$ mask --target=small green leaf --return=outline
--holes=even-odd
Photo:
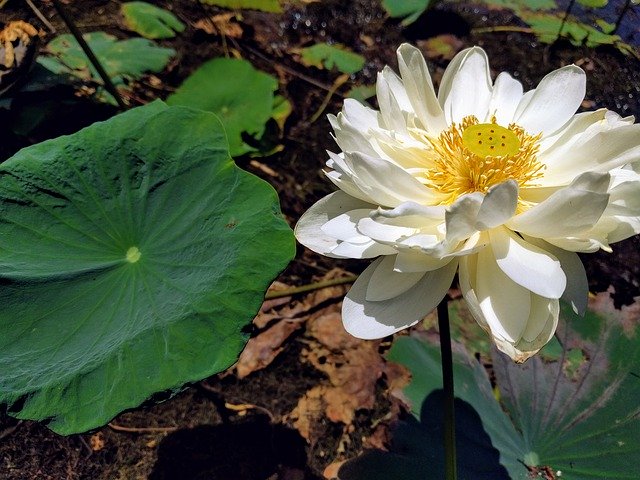
[[[212,5],[229,9],[245,9],[256,10],[273,13],[282,13],[282,8],[278,0],[200,0],[201,3]]]
[[[281,95],[275,95],[274,100],[273,107],[271,116],[276,122],[281,131],[284,130],[284,126],[287,119],[292,112],[292,106],[288,99]]]
[[[414,22],[427,10],[431,3],[436,0],[382,0],[382,6],[391,18],[403,18],[402,25],[408,25]]]
[[[347,94],[347,97],[355,99],[361,102],[363,102],[372,97],[376,95],[376,89],[375,85],[359,85],[351,88]]]
[[[579,46],[584,44],[589,47],[596,47],[602,45],[615,45],[621,43],[621,37],[605,33],[591,26],[572,19],[563,20],[555,15],[540,13],[529,13],[521,17],[530,25],[538,39],[545,43],[553,43],[557,38],[561,28],[562,28],[561,34],[569,40],[574,45]]]
[[[274,102],[274,91],[279,87],[275,78],[254,68],[249,61],[236,59],[216,58],[201,65],[167,100],[167,104],[188,106],[216,113],[222,122],[227,133],[231,155],[235,157],[256,150],[244,142],[242,138],[243,133],[257,139],[264,133],[266,122],[273,116]]]
[[[139,1],[135,1],[121,4],[121,11],[124,17],[126,26],[131,30],[136,32],[142,36],[149,39],[163,39],[175,37],[175,32],[184,32],[185,26],[177,17],[167,10],[160,8],[146,2]]]
[[[325,68],[330,70],[335,68],[344,73],[352,74],[357,72],[362,69],[365,63],[365,58],[362,56],[353,52],[341,44],[336,44],[321,43],[301,49],[301,59],[303,64],[307,66],[314,66],[318,68]]]
[[[610,34],[615,30],[616,26],[614,23],[610,23],[600,18],[599,18],[595,20],[596,23],[605,34]]]
[[[73,135],[61,137],[24,149],[0,166],[0,404],[8,404],[17,418],[44,420],[58,433],[69,434],[99,427],[125,409],[135,407],[158,391],[177,391],[181,386],[224,370],[234,362],[249,337],[243,331],[258,310],[268,284],[296,252],[292,232],[280,214],[277,195],[267,183],[237,168],[229,157],[223,127],[214,114],[155,102],[93,125]]]
[[[159,72],[163,70],[169,61],[175,54],[175,50],[157,46],[153,41],[141,38],[134,38],[126,40],[119,40],[115,37],[104,32],[91,32],[83,36],[116,86],[125,89],[124,79],[139,79],[145,72]],[[54,38],[46,47],[44,51],[50,55],[41,55],[37,61],[43,66],[55,74],[66,74],[81,80],[102,83],[99,75],[73,36],[69,34],[64,34]],[[109,101],[115,103],[111,95],[103,91],[101,95]]]
[[[520,15],[527,12],[534,12],[544,10],[554,10],[558,6],[555,0],[482,0],[481,3],[494,7],[509,9]]]
[[[577,0],[577,3],[589,8],[600,8],[604,7],[609,3],[608,0]]]

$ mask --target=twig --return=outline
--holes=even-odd
[[[248,51],[252,54],[271,64],[277,63],[278,68],[289,74],[299,78],[317,87],[327,91],[330,91],[333,87],[325,84],[315,79],[287,66],[280,62],[276,62],[273,58],[268,57],[257,50],[245,45],[240,46],[236,41],[236,45],[240,50],[240,48],[244,49]],[[340,93],[337,94],[343,97],[345,96]]]
[[[42,13],[33,3],[31,0],[25,0],[25,1],[34,13],[40,20],[50,31],[53,34],[57,33],[55,28]]]
[[[7,428],[0,432],[0,440],[1,440],[8,437],[14,433],[23,422],[24,421],[20,420],[13,426]]]
[[[478,34],[486,33],[505,32],[534,33],[532,28],[527,27],[509,26],[494,26],[492,27],[480,27],[471,29],[471,33]]]
[[[122,99],[111,79],[94,53],[85,40],[71,17],[62,5],[59,0],[51,0],[56,10],[92,64],[103,81],[105,89],[112,95],[121,109],[126,110],[127,106]]]
[[[330,101],[333,96],[336,92],[343,84],[347,82],[349,78],[349,74],[343,74],[338,77],[335,81],[331,88],[327,93],[322,103],[318,109],[309,120],[309,124],[313,124],[322,114],[326,108]]]
[[[168,433],[173,432],[179,429],[179,427],[130,427],[122,426],[111,422],[107,424],[111,429],[118,432],[133,433]]]
[[[301,293],[305,293],[329,287],[352,283],[359,277],[355,275],[353,276],[348,276],[305,285],[288,289],[267,292],[264,299],[272,299],[285,297]]]

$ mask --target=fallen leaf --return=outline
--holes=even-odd
[[[284,319],[279,321],[265,331],[253,338],[251,338],[242,352],[236,365],[236,370],[238,378],[243,378],[255,371],[263,368],[270,364],[283,349],[282,345],[287,338],[295,331],[301,328],[301,320],[288,319]]]
[[[241,38],[243,33],[242,26],[237,21],[237,14],[232,12],[228,12],[198,20],[192,25],[197,29],[201,30],[210,35],[220,35],[233,38]]]
[[[324,469],[323,473],[323,477],[328,480],[338,480],[338,472],[340,468],[345,461],[341,460],[330,464]]]
[[[102,432],[98,432],[90,436],[89,443],[90,447],[93,452],[97,452],[102,450],[103,449],[104,449],[106,443],[103,435]]]
[[[463,48],[464,44],[459,38],[451,34],[443,34],[418,42],[418,46],[424,51],[426,57],[430,59],[441,59],[450,60]]]

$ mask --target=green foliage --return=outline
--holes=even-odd
[[[376,89],[375,85],[358,85],[360,86],[355,86],[349,90],[346,97],[355,99],[361,102],[364,102],[370,98],[376,95]]]
[[[429,7],[436,0],[382,0],[382,6],[391,18],[402,18],[402,25],[408,25],[416,21]]]
[[[520,17],[528,25],[539,40],[544,43],[553,43],[560,37],[566,38],[574,45],[578,46],[597,47],[603,45],[612,45],[624,54],[637,54],[632,46],[622,41],[621,37],[612,33],[616,26],[596,18],[595,23],[599,28],[584,22],[572,16],[567,16],[564,10],[558,12],[555,0],[476,0],[480,3],[495,7],[510,9]],[[577,0],[584,6],[591,8],[599,8],[607,5],[609,0]]]
[[[545,43],[552,43],[557,39],[559,31],[565,37],[574,45],[578,46],[583,44],[589,47],[596,47],[600,45],[614,45],[618,42],[621,42],[621,38],[617,35],[607,34],[591,26],[569,18],[565,20],[564,25],[562,18],[556,15],[550,14],[537,13],[524,15],[523,18],[531,27],[539,40]]]
[[[606,6],[609,2],[608,0],[577,0],[577,3],[589,8],[601,8]]]
[[[173,49],[160,47],[150,40],[139,38],[124,40],[119,40],[115,37],[104,32],[93,32],[82,35],[116,86],[120,88],[126,88],[126,81],[139,79],[145,72],[159,72],[163,70],[169,61],[176,54]],[[101,85],[101,79],[89,60],[73,36],[69,34],[62,34],[55,38],[46,46],[45,50],[49,55],[39,57],[37,61],[43,66],[53,73],[69,75],[83,81],[93,81]],[[99,91],[99,97],[115,104],[115,100],[106,91]]]
[[[146,2],[138,1],[124,3],[120,6],[127,28],[138,33],[142,36],[149,39],[163,39],[175,37],[176,32],[183,32],[186,26],[174,15],[168,11]]]
[[[637,400],[640,396],[640,346],[637,323],[605,301],[600,303],[597,311],[588,311],[585,318],[576,317],[567,306],[563,308],[557,336],[563,348],[559,353],[555,344],[547,354],[536,356],[520,366],[498,351],[493,351],[493,365],[502,403],[495,401],[486,371],[459,343],[454,350],[454,370],[460,478],[527,480],[547,468],[560,478],[571,480],[593,480],[606,478],[637,479],[637,463],[629,460],[640,458],[640,419],[637,413]],[[404,391],[417,422],[401,424],[394,434],[390,452],[373,452],[345,464],[340,473],[343,480],[402,478],[411,480],[421,478],[440,478],[436,472],[442,469],[441,439],[435,434],[436,418],[441,422],[440,405],[432,399],[441,389],[440,353],[437,342],[401,337],[394,342],[388,359],[405,365],[412,372],[412,382]],[[494,448],[499,453],[499,462],[505,471],[501,471],[486,458],[492,458]]]
[[[334,68],[344,73],[352,74],[357,72],[362,69],[365,63],[365,58],[362,56],[353,52],[342,44],[334,44],[321,43],[301,49],[301,59],[303,64],[307,66],[314,66],[318,68],[325,68],[330,70]]]
[[[217,113],[227,132],[231,156],[237,156],[257,150],[243,141],[242,134],[258,139],[264,134],[266,122],[274,115],[274,91],[279,87],[275,78],[254,68],[249,61],[224,58],[216,58],[201,65],[166,101],[171,105],[182,105]],[[276,110],[284,107],[276,104]],[[277,110],[275,115],[282,115]]]
[[[101,426],[124,409],[135,407],[158,391],[177,391],[181,386],[224,370],[234,362],[249,337],[243,331],[258,309],[268,284],[295,254],[293,235],[279,211],[277,195],[267,183],[237,168],[229,157],[223,127],[213,114],[155,102],[93,125],[77,133],[25,148],[0,166],[0,402],[8,404],[17,418],[45,420],[54,431],[67,435]]]
[[[552,10],[557,8],[557,4],[555,0],[482,0],[478,3],[482,3],[494,7],[509,9],[518,14],[523,11],[531,11]]]
[[[247,9],[256,10],[273,13],[282,13],[282,8],[278,0],[200,0],[201,3],[231,9]]]

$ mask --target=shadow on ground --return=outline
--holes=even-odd
[[[269,478],[296,480],[309,480],[317,478],[308,471],[304,440],[296,431],[281,425],[270,425],[267,417],[257,416],[240,422],[217,425],[204,425],[189,429],[179,430],[166,437],[159,446],[158,459],[148,480],[170,480],[178,478],[185,480],[261,480]]]

